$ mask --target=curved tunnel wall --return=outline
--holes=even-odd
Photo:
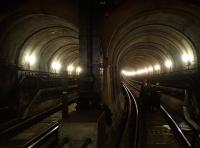
[[[200,44],[200,30],[199,26],[200,22],[200,18],[195,14],[196,9],[192,7],[187,8],[182,5],[173,6],[169,4],[167,5],[162,5],[153,7],[147,7],[140,10],[134,12],[134,8],[137,8],[137,5],[132,8],[133,10],[126,14],[123,12],[119,18],[114,21],[120,23],[115,28],[113,32],[110,36],[110,40],[107,44],[107,48],[106,52],[108,60],[108,65],[106,69],[107,75],[105,79],[109,81],[111,85],[107,87],[109,90],[107,95],[116,101],[117,95],[115,96],[120,89],[120,70],[125,69],[131,71],[135,71],[139,73],[146,71],[148,74],[167,73],[175,71],[180,71],[190,69],[198,69],[198,64]],[[190,64],[184,63],[182,58],[184,54],[192,56],[192,60]],[[151,67],[154,69],[155,65],[159,65],[160,67],[159,71],[148,72],[148,68]],[[166,67],[166,62],[168,59],[171,63],[171,67],[169,68]],[[112,15],[111,15],[109,20],[112,20]],[[139,76],[145,77],[145,74]],[[117,19],[114,17],[113,15],[113,19]],[[125,19],[118,19],[123,18]]]
[[[112,61],[118,65],[120,64],[122,65],[126,64],[128,66],[133,63],[135,65],[132,67],[137,68],[148,66],[152,66],[158,62],[161,66],[161,70],[166,71],[164,64],[167,59],[171,60],[173,64],[173,70],[177,70],[184,69],[184,64],[182,61],[181,56],[184,54],[189,54],[193,55],[192,67],[195,67],[196,63],[197,63],[196,50],[192,42],[189,37],[178,28],[178,23],[183,22],[183,19],[181,22],[180,18],[184,18],[183,16],[179,16],[175,14],[175,15],[170,13],[170,10],[166,10],[166,13],[163,13],[163,9],[159,15],[159,11],[151,12],[153,14],[147,14],[142,17],[133,19],[131,19],[135,21],[127,22],[127,24],[122,26],[119,30],[114,36],[114,41],[115,43],[110,46],[111,51],[109,57],[112,56]],[[169,21],[174,17],[177,23]],[[131,58],[135,60],[130,61]],[[120,62],[120,60],[123,61],[125,62]]]
[[[126,100],[123,96],[120,83],[121,81],[121,70],[138,72],[139,73],[132,78],[139,76],[144,78],[147,76],[155,75],[156,76],[161,73],[167,73],[168,76],[172,76],[173,71],[185,71],[189,69],[196,71],[198,69],[200,42],[200,19],[198,15],[199,7],[188,4],[181,1],[159,1],[154,0],[148,1],[137,0],[135,1],[128,0],[118,7],[113,10],[115,12],[109,12],[105,18],[103,42],[104,49],[104,64],[103,87],[103,99],[106,104],[108,104],[112,111],[112,117],[114,130],[116,129],[120,129],[120,121],[122,121],[126,111]],[[191,64],[188,66],[183,62],[182,57],[184,54],[192,56]],[[171,61],[172,67],[168,68],[166,66],[166,61]],[[155,66],[157,65],[161,66],[159,70],[155,72]],[[149,72],[149,68],[154,70]],[[147,73],[142,73],[147,71]]]
[[[63,19],[56,16],[45,14],[28,14],[14,20],[10,21],[10,22],[5,29],[4,34],[1,35],[0,42],[1,49],[3,49],[1,52],[2,57],[1,61],[11,64],[17,65],[26,69],[41,71],[52,71],[51,66],[53,61],[59,62],[62,66],[62,71],[66,70],[67,66],[68,65],[73,63],[78,65],[79,59],[78,61],[79,55],[79,40],[78,38],[79,32],[77,28],[66,20]],[[34,63],[34,64],[29,63],[28,64],[26,60],[27,56],[31,57]]]
[[[27,106],[31,101],[39,89],[46,89],[60,87],[65,90],[66,88],[66,81],[59,82],[61,77],[51,77],[52,75],[38,75],[38,72],[34,75],[21,76],[28,73],[18,72],[19,69],[38,71],[43,72],[60,72],[67,71],[67,66],[73,63],[75,66],[79,64],[79,31],[78,27],[79,17],[79,9],[77,4],[77,0],[72,1],[70,0],[58,0],[60,1],[52,0],[30,0],[24,1],[18,0],[14,4],[10,1],[5,1],[6,5],[1,2],[0,7],[2,8],[0,14],[0,64],[1,68],[0,89],[1,87],[0,96],[1,96],[0,103],[0,107],[8,107],[1,115],[7,118],[11,118],[22,115]],[[56,91],[47,93],[55,96],[54,97],[44,96],[39,98],[39,102],[33,103],[30,107],[35,109],[31,110],[30,115],[56,106],[60,101],[60,91]],[[62,68],[58,70],[53,70],[53,62],[55,66]]]

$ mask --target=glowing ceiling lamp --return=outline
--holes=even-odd
[[[30,55],[27,54],[24,59],[26,63],[30,65],[31,66],[35,64],[36,60],[36,58],[34,54]]]
[[[153,72],[153,67],[151,66],[148,67],[148,72],[151,72],[149,73]]]
[[[76,74],[78,75],[82,72],[82,68],[78,66],[77,68],[76,66]]]
[[[72,73],[74,70],[74,66],[73,65],[69,65],[67,68],[68,74],[72,74]]]
[[[194,59],[193,55],[191,54],[183,54],[182,57],[182,61],[187,64],[190,63],[192,63]]]
[[[54,61],[51,66],[52,66],[52,69],[56,71],[59,71],[61,68],[62,67],[59,61]]]
[[[156,71],[160,71],[160,65],[158,64],[157,63],[154,67],[155,72]]]
[[[172,60],[167,59],[169,60],[166,60],[165,65],[168,69],[171,69],[173,65],[171,61]]]

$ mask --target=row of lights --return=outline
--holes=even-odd
[[[150,66],[146,68],[144,68],[134,71],[130,71],[122,70],[121,73],[126,76],[132,76],[146,74],[153,74],[155,72],[160,72],[161,69],[160,64],[156,64],[156,65],[153,66],[155,67]],[[182,56],[182,60],[188,68],[189,70],[189,67],[192,63],[194,60],[194,58],[192,54],[183,54]],[[173,64],[171,60],[167,59],[164,64],[166,68],[171,70],[173,66]]]
[[[139,75],[147,73],[153,73],[155,71],[159,72],[160,70],[161,69],[159,64],[157,64],[153,66],[155,67],[150,66],[147,68],[140,69],[136,71],[128,71],[122,70],[122,74],[126,76],[132,76]],[[67,70],[68,74],[72,75],[73,74],[79,75],[81,73],[82,69],[82,68],[78,66],[79,67],[74,67],[73,65],[69,65],[68,67],[67,65]],[[191,54],[183,54],[182,57],[182,61],[189,67],[192,63],[194,59],[193,55]],[[25,63],[27,63],[30,69],[30,66],[34,65],[36,61],[36,56],[35,58],[34,54],[30,55],[27,54],[24,59],[25,61]],[[52,70],[55,72],[59,72],[62,67],[62,66],[59,61],[54,61],[51,66]],[[171,60],[167,59],[165,63],[166,68],[171,69],[173,65]]]
[[[82,72],[82,68],[79,66],[76,67],[72,65],[68,65],[67,67],[67,71],[69,75],[73,75],[74,74],[78,75]],[[63,66],[59,63],[61,62],[56,61],[52,63],[52,70],[56,72],[59,72],[62,67]]]
[[[158,64],[157,63],[154,67],[150,66],[146,68],[144,68],[134,71],[128,71],[122,70],[121,73],[126,76],[133,76],[137,75],[148,74],[149,73],[150,74],[154,72],[155,71],[159,72],[160,70],[160,65]]]
[[[74,67],[73,65],[69,65],[67,68],[68,74],[72,75],[74,72],[75,70],[76,75],[78,75],[82,72],[82,68],[78,66],[79,67]]]
[[[68,65],[66,71],[67,69],[68,74],[71,75],[75,74],[78,75],[82,72],[82,68],[79,66],[76,67],[72,65]],[[26,64],[27,64],[30,69],[30,66],[33,66],[36,62],[36,58],[33,54],[31,55],[26,55],[24,59]],[[52,71],[57,73],[61,70],[62,66],[60,62],[58,61],[53,61],[51,65]]]

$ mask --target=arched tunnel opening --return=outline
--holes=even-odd
[[[185,26],[194,19],[196,20],[193,15],[186,14],[180,10],[167,8],[160,10],[154,10],[142,13],[135,16],[131,16],[126,20],[118,26],[118,28],[112,37],[111,41],[108,48],[108,56],[112,64],[113,70],[112,70],[114,77],[120,78],[119,70],[121,74],[128,77],[142,78],[148,77],[152,77],[155,75],[168,75],[176,73],[186,72],[190,72],[198,70],[198,43],[197,39],[193,34],[197,35],[198,25],[193,24],[185,30]]]
[[[170,112],[180,126],[184,125],[185,126],[183,118],[187,120],[187,122],[191,123],[191,117],[197,123],[199,120],[199,92],[198,87],[199,83],[198,68],[198,53],[199,55],[198,46],[199,42],[197,36],[199,19],[196,15],[197,8],[184,7],[180,2],[177,7],[166,3],[159,7],[156,7],[149,3],[140,3],[136,6],[129,6],[132,4],[127,2],[126,6],[122,6],[121,9],[110,14],[111,20],[108,19],[108,23],[104,26],[108,28],[106,33],[111,30],[110,40],[105,42],[107,46],[106,55],[106,59],[108,62],[108,67],[106,67],[105,73],[107,73],[105,91],[107,90],[112,102],[114,111],[113,118],[115,120],[123,119],[123,115],[122,113],[126,107],[126,102],[123,98],[121,90],[122,82],[128,85],[134,93],[133,93],[143,107],[150,108],[150,113],[153,107],[156,103],[154,99],[156,89],[158,89],[156,84],[159,84],[159,92],[160,104]],[[144,123],[147,128],[145,131],[149,133],[151,132],[148,123]],[[142,93],[146,93],[147,98],[145,102],[145,95]],[[134,10],[126,10],[130,7]],[[144,120],[144,122],[151,122],[148,120]],[[148,118],[146,114],[143,115]],[[191,25],[190,22],[194,22]],[[145,89],[145,84],[147,85]],[[114,126],[119,127],[119,125]]]
[[[141,80],[147,78],[151,79],[155,81],[165,81],[162,83],[166,83],[172,79],[176,79],[172,81],[177,84],[170,84],[179,87],[194,87],[198,78],[194,76],[190,78],[191,77],[186,75],[194,75],[198,70],[198,42],[193,34],[197,34],[196,33],[198,29],[198,25],[194,25],[187,27],[187,31],[184,29],[187,23],[190,22],[193,16],[185,16],[185,12],[181,12],[181,10],[170,9],[168,8],[166,9],[149,11],[141,14],[137,14],[137,16],[132,16],[119,25],[117,30],[112,37],[110,44],[109,42],[108,56],[112,64],[111,73],[112,77],[116,79],[112,84],[116,86],[120,84],[121,77],[126,80],[132,79]],[[114,90],[114,95],[121,88],[117,87],[119,88]],[[185,77],[181,77],[181,75],[185,75]]]
[[[2,8],[0,12],[0,63],[1,67],[0,82],[0,130],[0,137],[5,134],[10,135],[13,125],[24,122],[30,123],[34,121],[36,116],[42,115],[37,120],[48,123],[50,119],[43,121],[44,117],[50,116],[54,121],[54,116],[59,116],[59,120],[52,127],[59,125],[57,144],[61,147],[65,145],[69,146],[86,147],[105,147],[114,148],[119,147],[128,148],[134,145],[141,147],[145,145],[149,147],[160,146],[159,143],[148,143],[148,134],[137,136],[137,132],[148,133],[152,127],[143,122],[150,122],[153,113],[156,117],[161,116],[158,111],[149,114],[143,110],[142,100],[144,81],[148,81],[149,89],[152,93],[159,81],[160,103],[162,109],[166,117],[168,112],[175,120],[177,127],[181,129],[186,136],[185,140],[186,146],[197,148],[200,144],[200,121],[200,101],[199,87],[200,81],[199,77],[200,19],[199,15],[200,9],[198,0],[181,0],[161,2],[156,1],[106,0],[87,0],[86,2],[66,0],[57,1],[53,0],[30,0],[26,1],[20,0],[2,1]],[[175,138],[171,132],[172,126],[164,121],[162,128],[168,129],[173,143]],[[62,115],[50,115],[62,109]],[[0,141],[0,146],[8,147],[7,143]],[[16,143],[21,139],[14,138]],[[25,143],[25,148],[30,143]],[[164,141],[165,146],[169,144]],[[95,123],[94,126],[88,123]],[[134,115],[137,111],[139,115]],[[173,147],[178,147],[176,143]],[[163,131],[159,128],[158,132]],[[134,99],[130,99],[132,95]]]
[[[55,97],[61,96],[62,87],[63,85],[61,80],[66,78],[56,78],[51,80],[51,75],[66,76],[70,73],[69,68],[76,69],[74,68],[79,68],[79,38],[78,40],[79,32],[76,26],[57,16],[47,14],[35,13],[31,14],[26,14],[18,16],[13,16],[4,20],[1,27],[2,31],[1,38],[1,55],[2,71],[1,84],[8,84],[6,85],[2,85],[2,105],[9,106],[6,111],[10,110],[11,114],[19,112],[20,116],[24,116],[23,118],[34,112],[38,113],[38,111],[54,106],[62,101],[59,99],[55,100]],[[38,103],[37,103],[39,99],[35,96],[41,91],[45,94],[45,89],[50,89],[50,93],[52,96],[52,100],[46,99],[48,100]],[[19,104],[20,107],[16,107],[16,103]],[[45,97],[51,98],[50,94]],[[44,75],[39,76],[40,72]]]
[[[1,28],[5,30],[4,31],[1,39],[2,57],[3,62],[16,65],[25,69],[37,71],[50,72],[54,71],[53,63],[56,62],[61,63],[59,64],[64,66],[62,71],[66,71],[67,64],[74,64],[78,65],[78,54],[79,54],[78,50],[79,46],[78,34],[78,29],[74,26],[65,20],[61,18],[52,15],[42,14],[26,14],[28,15],[21,16],[13,20],[9,20],[8,24],[5,24],[7,28]]]

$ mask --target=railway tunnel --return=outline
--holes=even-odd
[[[200,147],[200,126],[199,76],[200,16],[199,18],[200,4],[198,0],[170,0],[163,2],[146,0],[95,0],[80,1],[62,0],[3,0],[0,4],[0,57],[1,71],[0,84],[1,90],[0,111],[1,147],[98,147],[121,148],[138,147]],[[143,80],[148,80],[153,88],[159,81],[161,90],[160,103],[160,108],[154,112],[143,112],[141,103],[142,85]]]

